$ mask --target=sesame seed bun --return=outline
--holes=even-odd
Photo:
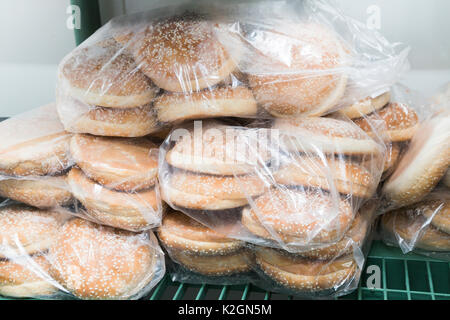
[[[256,134],[253,137],[251,130],[243,130],[222,124],[216,121],[209,121],[203,126],[201,139],[197,140],[194,129],[190,127],[185,135],[181,136],[175,144],[173,148],[168,151],[166,155],[166,159],[167,163],[174,167],[198,173],[230,176],[254,173],[258,165],[265,165],[270,159],[270,154],[263,148],[265,147],[258,138]],[[201,144],[201,149],[200,151],[197,144]]]
[[[284,23],[275,30],[256,30],[254,35],[248,40],[254,49],[255,58],[253,62],[257,65],[250,70],[249,79],[250,85],[257,101],[275,117],[318,116],[325,114],[336,105],[345,92],[347,81],[347,76],[343,71],[338,69],[345,65],[345,53],[342,43],[330,29],[316,23],[300,24]],[[274,43],[280,43],[287,48],[280,55],[280,48],[273,49]]]
[[[48,256],[52,266],[50,275],[74,296],[84,299],[127,299],[139,293],[152,279],[155,274],[157,265],[157,258],[156,249],[150,246],[147,234],[136,234],[98,225],[81,219],[71,219],[63,225],[56,240],[50,249]]]
[[[323,247],[302,252],[298,253],[300,256],[311,259],[331,260],[340,256],[353,254],[355,247],[361,248],[366,237],[369,227],[371,220],[370,215],[366,214],[362,215],[358,213],[352,223],[349,229],[341,240],[329,246]]]
[[[0,146],[0,174],[15,176],[42,175],[48,175],[59,174],[71,165],[69,158],[69,142],[71,135],[65,131],[56,114],[55,104],[50,104],[45,106],[6,120],[0,123],[0,135],[2,138],[2,142]]]
[[[257,107],[256,102],[251,91],[244,87],[237,87],[235,88],[228,87],[222,88],[210,89],[198,92],[194,92],[188,95],[177,93],[165,93],[158,98],[155,102],[155,108],[157,112],[159,122],[179,122],[190,119],[200,119],[218,117],[243,117],[256,116],[257,112]]]
[[[85,104],[116,108],[132,108],[142,106],[150,103],[155,96],[158,90],[153,86],[151,82],[140,70],[132,58],[125,53],[123,49],[115,40],[109,39],[89,46],[81,47],[76,49],[65,59],[60,67],[58,89],[62,91],[61,94],[66,95],[81,101]]]
[[[250,207],[245,207],[242,212],[242,223],[250,232],[263,238],[274,240],[280,240],[288,244],[294,243],[299,245],[308,244],[322,244],[335,242],[341,239],[352,223],[354,216],[353,211],[348,201],[341,199],[337,200],[326,194],[319,191],[293,190],[282,188],[278,189],[272,189],[261,196],[255,199]]]
[[[152,106],[148,105],[132,108],[124,109],[97,107],[92,107],[72,99],[65,99],[58,102],[58,114],[66,130],[73,133],[86,133],[99,136],[128,137],[139,137],[144,136],[158,130],[158,126],[155,113]]]
[[[370,154],[377,154],[381,152],[382,148],[362,130],[351,122],[329,118],[319,118],[291,119],[276,119],[272,128],[280,130],[280,136],[287,151],[294,152],[311,152],[316,153],[320,151],[329,154],[361,155]]]
[[[413,215],[409,212],[410,208],[405,208],[393,211],[392,211],[383,215],[381,221],[382,229],[396,241],[406,242],[409,246],[413,246],[420,249],[434,251],[450,251],[450,235],[437,229],[431,225],[427,225],[427,219],[421,215]]]
[[[185,14],[181,16],[176,16],[158,21],[143,30],[129,33],[126,37],[118,33],[115,39],[127,47],[133,55],[141,70],[159,87],[165,90],[175,92],[186,92],[190,93],[214,86],[223,80],[236,68],[236,64],[216,37],[213,30],[213,24],[194,14]]]
[[[72,137],[70,145],[71,154],[74,160],[84,173],[88,177],[98,183],[114,190],[130,192],[143,190],[154,186],[157,180],[158,164],[157,145],[144,138],[136,139],[99,137],[88,135],[77,134]],[[155,152],[151,153],[152,148]]]
[[[335,190],[340,193],[362,198],[369,198],[375,191],[377,185],[371,173],[364,167],[358,164],[343,159],[327,158],[325,160],[312,156],[296,156],[280,167],[273,175],[275,181],[279,184],[289,186],[300,186],[320,188],[324,190],[333,191]]]
[[[70,204],[73,200],[64,176],[48,176],[34,179],[10,179],[0,180],[0,196],[21,202],[34,207],[41,208],[51,208]]]
[[[395,206],[405,206],[420,201],[431,191],[444,175],[450,163],[450,117],[446,116],[435,118],[422,124],[413,138],[408,148],[400,160],[396,169],[386,182],[382,190],[387,199]]]
[[[324,290],[337,288],[351,281],[356,275],[358,268],[353,256],[345,256],[330,261],[318,260],[309,260],[296,255],[269,248],[258,247],[255,252],[256,256],[256,262],[264,273],[275,281],[283,286],[293,289],[308,292],[316,292]]]
[[[57,291],[50,281],[45,279],[48,275],[50,265],[45,256],[37,256],[29,257],[24,261],[20,261],[21,263],[14,262],[10,260],[0,260],[0,295],[19,298],[45,296],[51,295]]]
[[[419,125],[418,117],[415,111],[407,106],[406,104],[396,103],[390,103],[384,108],[368,116],[353,121],[370,135],[375,135],[372,128],[374,121],[381,120],[385,122],[386,132],[391,141],[396,142],[408,141],[412,138]]]
[[[0,258],[7,258],[11,256],[19,256],[38,253],[47,250],[56,237],[58,231],[59,225],[56,215],[49,211],[37,209],[21,205],[11,205],[0,208]]]
[[[364,99],[357,102],[351,106],[345,107],[339,110],[339,114],[343,115],[351,119],[359,118],[379,110],[389,103],[390,99],[390,92],[386,92],[374,98],[368,97]]]
[[[197,210],[222,210],[242,207],[248,203],[248,198],[262,194],[266,188],[264,181],[259,177],[255,175],[233,176],[219,176],[196,174],[188,172],[177,171],[170,174],[167,181],[162,184],[162,194],[165,201],[172,205]]]
[[[98,184],[91,180],[78,169],[74,167],[69,173],[67,178],[72,194],[76,198],[82,203],[86,210],[86,214],[100,222],[114,227],[134,231],[138,231],[150,228],[159,224],[162,211],[161,205],[159,202],[157,193],[154,188],[145,191],[129,193],[111,190]]]
[[[224,235],[201,224],[195,220],[187,216],[180,212],[174,211],[170,211],[164,217],[161,225],[158,230],[158,237],[165,247],[171,250],[178,250],[190,255],[212,256],[229,254],[240,250],[244,247],[245,243],[241,241],[228,238]]]
[[[212,276],[222,276],[246,272],[250,271],[252,266],[253,256],[249,250],[243,249],[230,254],[214,256],[206,256],[192,255],[182,251],[171,251],[171,258],[189,270],[203,275]]]

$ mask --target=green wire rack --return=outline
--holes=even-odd
[[[381,289],[371,289],[366,286],[367,280],[370,275],[363,272],[359,286],[353,293],[337,299],[364,300],[450,300],[450,263],[414,254],[402,254],[400,249],[386,246],[381,241],[375,241],[368,256],[366,266],[375,265],[380,268],[382,278]],[[149,298],[151,300],[201,300],[205,299],[214,300],[257,300],[296,299],[296,297],[262,290],[250,284],[237,286],[197,285],[185,284],[171,281],[170,276],[166,275],[153,291]]]

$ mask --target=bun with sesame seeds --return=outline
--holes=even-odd
[[[421,200],[432,190],[445,174],[450,163],[450,116],[446,115],[442,115],[431,119],[422,124],[412,139],[408,148],[403,155],[393,173],[385,183],[382,190],[385,197],[388,203],[391,208],[404,206],[412,204]]]
[[[180,250],[195,255],[199,255],[212,256],[233,253],[240,250],[244,247],[245,243],[241,241],[228,238],[224,235],[205,226],[195,220],[180,212],[176,211],[169,211],[164,217],[161,225],[158,230],[158,237],[165,247],[171,250]]]
[[[270,160],[270,154],[268,151],[263,139],[258,139],[258,133],[262,133],[266,135],[269,131],[264,129],[252,130],[241,127],[233,127],[214,120],[210,120],[203,123],[201,134],[198,134],[195,127],[190,126],[180,138],[173,133],[168,140],[177,139],[175,145],[166,153],[165,160],[170,166],[188,171],[210,175],[226,176],[241,175],[254,173],[256,164],[262,163],[267,164]],[[201,144],[201,148],[197,147]]]
[[[57,214],[50,211],[37,209],[21,205],[8,205],[0,208],[0,259],[8,259],[29,254],[34,254],[46,251],[50,246],[56,237],[60,226],[60,222]]]
[[[65,131],[57,116],[56,111],[55,104],[50,104],[32,110],[1,122],[0,125],[0,135],[2,138],[2,142],[0,146],[0,175],[15,176],[31,176],[55,175],[61,173],[72,165],[69,155],[69,143],[71,135]]]
[[[236,68],[237,64],[217,38],[214,32],[214,23],[197,14],[186,13],[155,21],[140,30],[131,31],[127,30],[126,35],[119,31],[114,38],[131,52],[140,69],[159,87],[168,91],[190,93],[214,86],[227,78]]]
[[[318,157],[301,155],[299,156],[294,156],[286,163],[282,165],[273,175],[277,184],[289,186],[299,186],[320,188],[329,191],[336,191],[342,194],[360,198],[368,198],[372,196],[377,186],[374,178],[368,169],[363,166],[345,159],[329,158],[322,159]]]
[[[68,187],[65,176],[48,176],[44,177],[32,177],[20,179],[8,179],[0,180],[0,196],[21,202],[28,205],[39,208],[52,208],[71,204],[73,199]]]
[[[259,177],[255,175],[229,176],[206,175],[180,171],[169,173],[169,177],[162,182],[162,198],[173,207],[179,207],[197,210],[223,210],[241,207],[246,205],[251,197],[257,196],[263,193],[266,188],[264,181]]]
[[[138,68],[135,62],[115,40],[111,39],[107,39],[90,45],[83,45],[74,50],[69,56],[64,59],[59,68],[58,86],[59,94],[64,95],[82,101],[84,104],[115,108],[133,108],[149,104],[155,96],[158,90],[151,82]]]
[[[250,90],[244,87],[227,87],[223,88],[215,88],[207,89],[187,95],[182,93],[165,93],[155,100],[155,108],[160,122],[179,122],[190,119],[197,119],[232,116],[233,117],[255,117],[257,114],[257,105],[252,93]]]
[[[349,202],[344,199],[336,199],[332,196],[318,190],[304,190],[286,189],[280,188],[270,190],[254,200],[249,207],[245,207],[242,212],[242,224],[253,234],[263,238],[278,241],[287,245],[304,246],[319,244],[333,243],[342,238],[351,225],[354,217],[354,213]]]
[[[50,296],[56,293],[57,289],[48,279],[50,278],[48,274],[50,269],[50,265],[45,255],[36,255],[38,256],[26,257],[17,261],[5,260],[0,260],[0,295],[11,297],[20,298],[46,296]]]
[[[96,182],[111,189],[127,192],[141,191],[153,187],[157,181],[158,161],[157,148],[156,144],[145,138],[133,139],[101,137],[77,134],[72,137],[70,145],[71,154],[75,162],[82,170],[85,175]]]
[[[179,212],[172,211],[165,216],[161,225],[158,230],[158,237],[169,253],[172,259],[187,269],[203,275],[216,276],[222,276],[245,272],[250,270],[252,259],[251,253],[245,247],[245,243],[241,241],[228,238],[224,235],[207,227]]]
[[[335,107],[345,92],[347,81],[347,75],[341,68],[345,66],[346,54],[342,44],[334,32],[323,25],[315,23],[284,23],[273,29],[264,29],[254,30],[247,40],[252,45],[255,52],[254,66],[249,75],[249,82],[257,101],[275,117],[321,116]],[[280,45],[285,51],[273,49],[275,43]]]
[[[272,128],[280,131],[280,137],[285,149],[291,152],[308,152],[317,153],[318,151],[328,154],[359,155],[374,155],[382,153],[383,147],[357,126],[350,122],[331,118],[327,118],[317,117],[319,118],[278,119],[274,121]]]
[[[256,259],[256,263],[265,277],[270,279],[275,282],[275,287],[291,289],[297,294],[307,294],[325,292],[329,295],[329,290],[338,291],[347,286],[357,277],[358,269],[358,265],[353,255],[344,256],[330,260],[310,260],[295,254],[291,254],[283,251],[269,248],[257,247],[255,251]]]
[[[69,98],[62,98],[57,105],[58,114],[62,123],[67,131],[73,133],[86,133],[99,136],[128,137],[139,137],[147,135],[160,129],[154,111],[151,105],[146,105],[133,108],[120,109],[91,106],[84,104],[79,101]]]
[[[82,299],[137,299],[149,291],[151,287],[161,278],[164,271],[164,263],[162,257],[162,253],[153,240],[153,235],[149,233],[132,233],[98,225],[81,219],[76,218],[68,221],[63,225],[48,253],[48,258],[51,263],[50,275],[71,294]]]
[[[159,225],[163,209],[162,204],[159,199],[159,192],[154,188],[138,192],[122,192],[109,189],[91,180],[79,169],[73,168],[69,173],[67,178],[70,189],[74,197],[80,201],[83,207],[76,209],[78,213],[96,221],[96,222],[131,231],[141,231]]]
[[[391,97],[390,92],[386,92],[374,98],[370,97],[364,98],[366,99],[361,100],[350,106],[342,108],[338,112],[343,115],[351,119],[360,118],[377,111],[381,109],[389,103]]]
[[[386,133],[392,142],[401,142],[410,140],[419,126],[418,116],[415,111],[410,108],[405,104],[397,103],[391,103],[382,109],[370,115],[354,120],[354,122],[370,135],[373,135],[371,122],[379,120],[384,121],[386,128]]]

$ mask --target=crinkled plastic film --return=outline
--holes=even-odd
[[[450,194],[447,187],[437,189],[431,193],[422,201],[409,206],[388,212],[383,215],[380,228],[383,239],[387,244],[399,246],[404,253],[413,251],[440,259],[450,260],[450,230],[449,226],[450,202]]]
[[[377,203],[372,200],[361,208],[359,214],[360,221],[338,242],[326,248],[300,253],[291,253],[281,250],[262,247],[255,247],[255,271],[260,275],[255,284],[265,290],[287,294],[309,299],[334,298],[350,293],[357,287],[373,237],[372,231]]]
[[[65,131],[58,118],[55,105],[51,104],[11,118],[0,123],[0,130],[4,139],[0,152],[0,197],[9,198],[34,207],[67,213],[99,223],[131,231],[142,231],[159,226],[164,208],[159,192],[158,179],[158,153],[159,143],[152,137],[135,138],[99,137],[86,134],[72,134]]]
[[[266,123],[266,127],[240,127],[214,121],[197,121],[175,129],[160,148],[159,171],[162,198],[174,209],[179,210],[212,229],[229,237],[259,245],[280,248],[293,252],[304,251],[338,241],[350,227],[360,207],[374,195],[383,169],[385,147],[384,142],[371,137],[350,121],[330,118],[310,118],[293,120],[278,120]]]
[[[333,2],[321,1],[268,2],[229,4],[216,2],[167,7],[113,19],[61,61],[58,74],[57,97],[58,112],[67,131],[107,136],[138,137],[153,133],[163,126],[189,119],[221,117],[238,117],[264,119],[280,117],[321,116],[367,97],[375,97],[387,91],[407,67],[407,48],[400,44],[390,43],[378,33],[339,11]]]
[[[155,236],[151,232],[133,233],[95,224],[84,220],[48,210],[41,210],[8,200],[2,203],[0,209],[0,240],[0,295],[21,298],[27,297],[51,299],[66,299],[70,298],[89,299],[138,299],[148,294],[164,275],[165,271],[164,255],[159,246]]]

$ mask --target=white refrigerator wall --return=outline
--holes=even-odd
[[[73,31],[67,28],[66,23],[69,16],[66,11],[70,0],[15,0],[13,1],[0,1],[0,117],[11,116],[54,100],[57,63],[75,47]],[[450,9],[450,0],[335,0],[347,14],[380,30],[391,41],[400,41],[411,45],[410,59],[413,70],[405,79],[405,83],[415,89],[421,90],[425,94],[429,94],[450,80],[450,20],[448,16]],[[103,23],[114,16],[187,1],[185,0],[99,0]]]

